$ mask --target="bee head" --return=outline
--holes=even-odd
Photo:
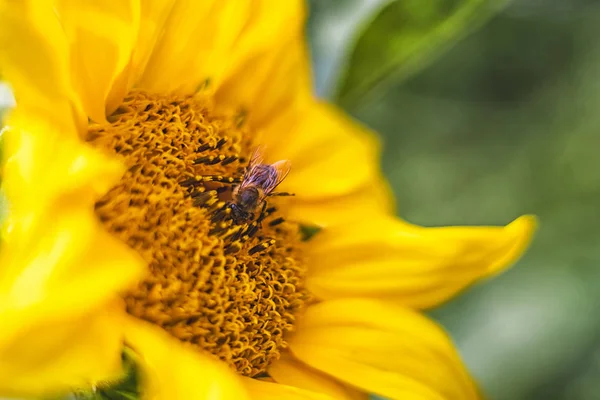
[[[239,224],[250,219],[253,215],[245,209],[234,203],[233,203],[229,205],[229,207],[231,211],[231,215],[235,223]]]

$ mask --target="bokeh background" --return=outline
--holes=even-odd
[[[492,280],[474,286],[457,299],[432,313],[450,332],[468,366],[491,400],[600,400],[600,44],[600,0],[516,0],[511,2],[467,0],[312,0],[309,29],[318,94],[339,104],[356,118],[380,133],[384,144],[383,167],[398,197],[398,214],[411,222],[429,226],[457,224],[505,224],[524,212],[538,214],[541,224],[532,249],[513,269]]]
[[[492,400],[600,400],[600,176],[600,0],[517,0],[509,3],[500,1],[403,0],[398,1],[364,0],[313,0],[311,4],[309,32],[312,49],[317,90],[320,96],[337,102],[356,118],[380,133],[384,144],[383,167],[398,198],[398,214],[411,222],[429,226],[459,224],[504,224],[523,213],[537,213],[542,224],[531,250],[513,269],[490,281],[478,284],[450,303],[430,313],[449,330],[472,373]]]
[[[600,183],[600,0],[329,0],[311,0],[308,30],[318,95],[341,105],[348,113],[380,133],[384,146],[383,168],[398,197],[398,214],[411,222],[428,226],[463,224],[505,224],[525,212],[538,214],[542,226],[529,253],[512,269],[494,279],[476,285],[443,307],[430,313],[449,330],[469,368],[491,400],[600,400]],[[0,110],[11,103],[10,96],[0,85]]]

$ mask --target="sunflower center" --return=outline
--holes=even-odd
[[[305,268],[302,256],[302,243],[298,224],[286,221],[272,198],[267,198],[267,206],[257,210],[252,218],[232,218],[232,191],[244,173],[252,148],[252,138],[240,115],[215,112],[208,101],[192,97],[150,95],[142,92],[132,92],[117,111],[109,118],[110,124],[90,125],[87,140],[95,146],[120,156],[128,169],[118,184],[96,203],[96,214],[108,230],[138,252],[147,262],[149,271],[145,279],[124,296],[128,313],[158,325],[188,345],[213,354],[242,374],[252,376],[265,372],[270,362],[278,358],[280,350],[286,347],[285,334],[293,328],[295,317],[308,298],[303,285]]]

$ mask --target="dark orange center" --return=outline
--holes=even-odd
[[[285,336],[293,328],[296,315],[304,306],[308,296],[303,284],[305,272],[301,237],[298,224],[284,220],[274,200],[268,200],[267,215],[260,225],[252,221],[234,221],[227,210],[232,188],[243,174],[253,147],[252,134],[244,125],[240,115],[215,112],[209,101],[195,97],[161,96],[133,91],[110,119],[110,124],[90,124],[87,141],[121,158],[128,168],[121,181],[96,203],[96,213],[107,229],[137,251],[148,262],[148,275],[132,291],[124,295],[128,313],[156,324],[192,347],[215,355],[242,374],[252,376],[263,373],[286,345]]]

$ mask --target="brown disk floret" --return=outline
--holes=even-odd
[[[227,201],[230,197],[232,183],[239,181],[252,150],[250,134],[238,116],[215,112],[209,102],[192,97],[160,96],[133,91],[110,119],[110,124],[90,124],[87,139],[90,143],[121,158],[128,169],[118,184],[96,203],[96,213],[106,229],[138,252],[148,264],[148,274],[135,289],[124,295],[128,313],[158,325],[180,340],[200,350],[214,354],[242,374],[252,376],[266,371],[267,367],[286,346],[285,334],[293,328],[295,317],[306,301],[307,295],[303,285],[305,268],[298,224],[286,221],[269,200],[268,214],[261,224],[251,221],[235,224],[228,214]]]

